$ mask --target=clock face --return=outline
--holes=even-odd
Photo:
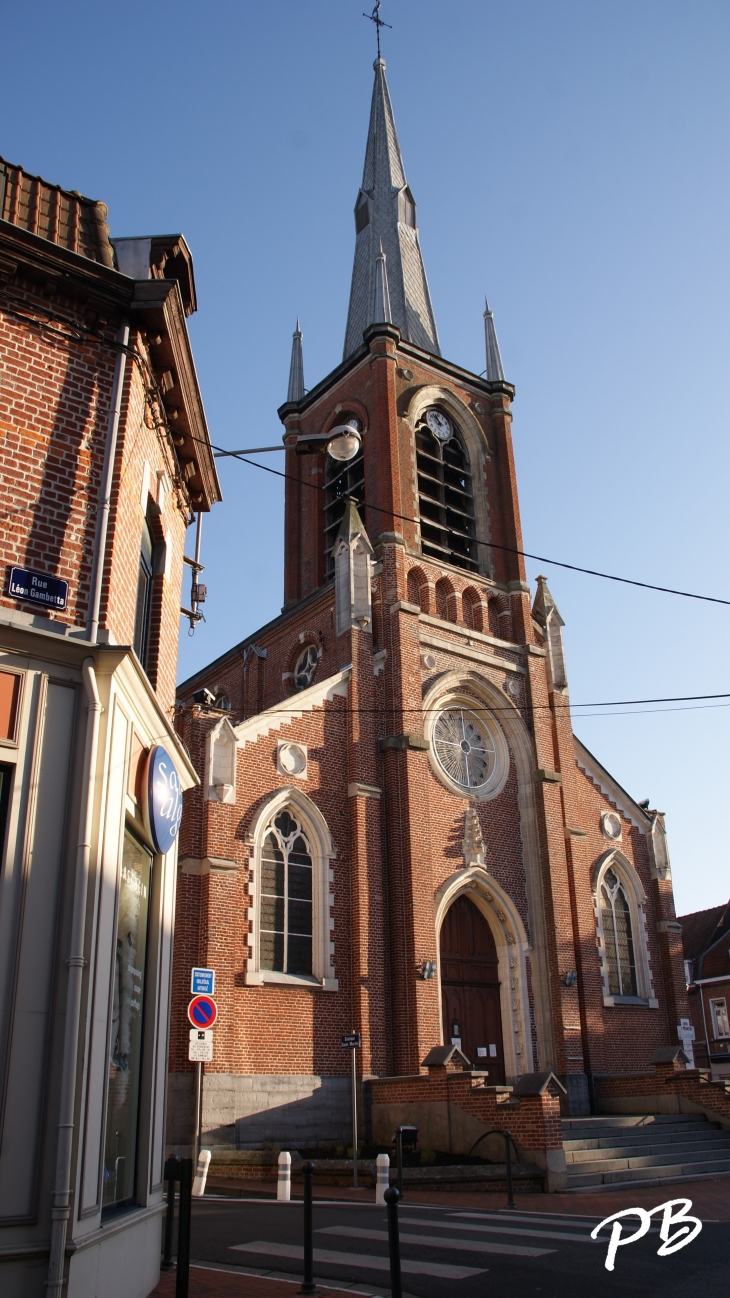
[[[426,414],[426,421],[431,431],[440,441],[445,442],[451,438],[452,434],[452,426],[450,421],[444,413],[436,408],[430,408]]]
[[[432,738],[434,752],[438,762],[447,776],[456,784],[465,789],[477,791],[487,784],[494,769],[496,760],[495,746],[485,725],[474,713],[462,708],[450,708],[441,713],[435,723]]]

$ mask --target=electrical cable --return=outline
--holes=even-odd
[[[666,587],[599,571],[538,555],[492,541],[484,541],[474,537],[475,544],[567,570],[645,589],[730,607],[730,600]],[[241,452],[225,450],[204,439],[189,434],[190,440],[200,443],[212,450],[214,457],[235,459],[286,480],[290,480],[320,492],[326,491],[326,487],[247,459]],[[112,348],[121,348],[123,344],[104,337],[100,332],[77,324],[73,325],[52,310],[46,308],[45,315],[63,324],[75,340],[92,337]],[[162,394],[150,366],[133,347],[124,348],[144,374],[156,398],[159,410],[164,412]],[[420,526],[420,520],[367,503],[362,507],[415,526]],[[47,324],[29,314],[16,311],[6,306],[7,313],[26,323],[33,323],[43,328],[49,328]],[[175,459],[174,435],[164,414],[161,424],[171,442]],[[60,338],[64,337],[59,330],[51,330]],[[182,487],[182,479],[174,485]],[[259,448],[262,452],[273,448]],[[15,297],[6,290],[6,296]]]
[[[568,710],[573,711],[577,708],[622,708],[645,703],[679,702],[693,702],[706,699],[730,699],[730,693],[712,695],[686,696],[664,699],[653,699],[574,704],[554,700],[553,704],[530,704],[530,712]],[[414,714],[418,716],[440,713],[443,709],[442,703],[433,708],[413,707],[366,707],[354,708],[347,706],[338,710],[348,715],[376,715],[381,716]],[[650,712],[672,712],[730,707],[729,703],[701,703],[699,707],[644,709],[632,712],[614,712],[578,713],[578,719],[588,716],[601,717],[619,717],[627,715],[641,715]],[[271,714],[301,716],[301,707],[274,706],[264,711]],[[513,712],[520,709],[520,704],[504,705],[489,704],[489,712]],[[294,704],[295,695],[290,701]]]
[[[494,549],[579,573],[655,591],[698,600],[705,602],[711,602],[730,607],[730,600],[679,590],[606,573],[538,555],[491,541],[484,541],[474,538],[474,543],[489,549]],[[281,478],[307,486],[319,492],[326,492],[326,487],[247,459],[239,452],[226,452],[227,456]],[[385,509],[366,502],[364,508],[416,526],[420,525],[420,520]],[[219,453],[221,449],[213,446],[214,453]]]

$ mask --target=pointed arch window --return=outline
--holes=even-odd
[[[334,574],[333,548],[344,512],[346,500],[351,497],[355,499],[360,510],[364,503],[364,462],[362,443],[357,453],[350,461],[342,462],[327,454],[325,470],[324,539],[325,578],[331,578]],[[362,421],[354,415],[346,412],[338,415],[337,422],[351,425],[360,431],[362,430]]]
[[[637,973],[629,902],[623,885],[613,869],[608,869],[603,877],[600,893],[600,905],[605,951],[609,995],[637,996]]]
[[[265,838],[261,859],[261,892],[259,938],[260,969],[293,975],[311,976],[313,967],[312,952],[313,924],[313,864],[311,848],[300,822],[287,808],[276,815]]]
[[[416,426],[416,449],[422,553],[438,560],[472,571],[479,571],[475,531],[472,478],[467,450],[461,434],[452,421],[440,408],[430,407]]]

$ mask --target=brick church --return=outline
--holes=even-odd
[[[363,1079],[419,1074],[432,1047],[453,1043],[491,1085],[520,1083],[527,1075],[553,1070],[565,1085],[564,1107],[574,1115],[591,1112],[595,1077],[641,1071],[658,1051],[676,1046],[679,1017],[687,1012],[680,927],[676,921],[663,817],[628,794],[573,733],[562,619],[544,577],[533,593],[526,581],[510,423],[514,389],[505,378],[492,315],[485,310],[486,378],[442,357],[419,241],[415,200],[406,179],[382,60],[377,60],[363,176],[355,207],[355,255],[343,360],[335,370],[305,392],[300,328],[294,334],[288,397],[280,409],[286,455],[284,605],[281,614],[184,683],[178,691],[177,725],[202,782],[187,793],[180,839],[172,1029],[170,1141],[190,1141],[194,1068],[187,1060],[190,971],[195,964],[215,968],[219,1012],[214,1059],[203,1068],[202,1141],[239,1146],[344,1139],[349,1129],[349,1056],[339,1037],[354,1028],[363,1037],[356,1064]]]

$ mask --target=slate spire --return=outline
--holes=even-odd
[[[406,180],[385,74],[385,61],[379,57],[374,63],[375,75],[362,184],[355,207],[356,245],[344,351],[345,360],[362,345],[364,330],[372,323],[379,322],[376,313],[376,286],[380,250],[387,257],[391,322],[399,328],[404,339],[434,355],[440,355],[438,337],[418,237],[415,202]]]
[[[304,398],[305,393],[304,384],[302,340],[303,336],[300,330],[299,318],[297,318],[296,328],[293,335],[292,348],[287,399],[288,402],[297,402]]]
[[[505,378],[500,351],[495,328],[493,314],[485,297],[484,323],[485,327],[486,361],[486,378],[491,381],[504,381]]]

